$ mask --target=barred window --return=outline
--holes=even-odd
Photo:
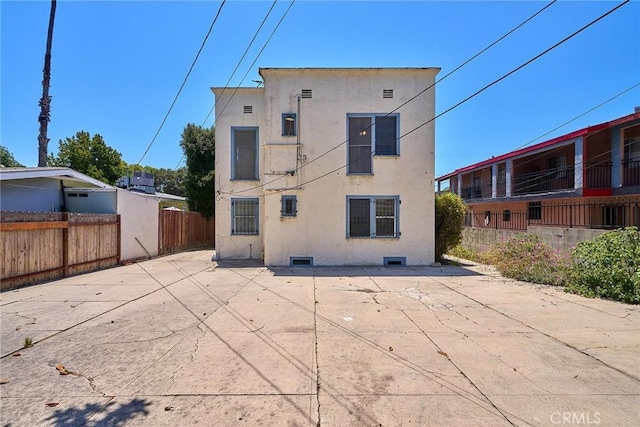
[[[259,218],[258,211],[258,199],[254,198],[249,199],[232,199],[231,203],[232,219],[232,226],[231,235],[257,235],[259,230],[258,225]]]
[[[398,196],[373,196],[369,197],[351,196],[347,196],[347,237],[354,238],[395,238],[400,236],[398,224],[398,207],[400,203]]]
[[[297,215],[297,197],[294,195],[283,195],[281,199],[281,216],[293,217]]]

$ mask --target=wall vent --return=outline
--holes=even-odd
[[[383,98],[393,98],[394,96],[393,89],[383,89]]]
[[[383,265],[386,266],[406,266],[406,257],[383,257]]]
[[[252,114],[253,110],[253,107],[250,105],[245,105],[243,108],[244,113],[247,114]]]
[[[302,89],[301,96],[303,98],[312,98],[312,89]]]
[[[295,266],[313,266],[313,257],[290,257],[290,266],[294,267]]]

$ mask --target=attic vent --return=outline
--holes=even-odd
[[[313,257],[290,257],[290,266],[313,266]]]
[[[312,90],[310,89],[302,89],[301,96],[303,98],[312,98]]]
[[[393,89],[383,89],[383,98],[394,98]]]
[[[247,114],[252,114],[253,110],[252,106],[250,105],[245,105],[243,108],[244,113]]]

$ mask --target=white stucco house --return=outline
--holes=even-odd
[[[433,86],[439,68],[260,68],[263,83],[258,87],[212,88],[216,99],[216,259],[263,259],[266,265],[431,265],[434,261],[434,137],[435,92]]]

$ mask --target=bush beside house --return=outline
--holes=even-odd
[[[435,196],[435,256],[436,260],[441,260],[442,256],[448,251],[461,243],[466,207],[462,199],[458,195],[448,192]]]

